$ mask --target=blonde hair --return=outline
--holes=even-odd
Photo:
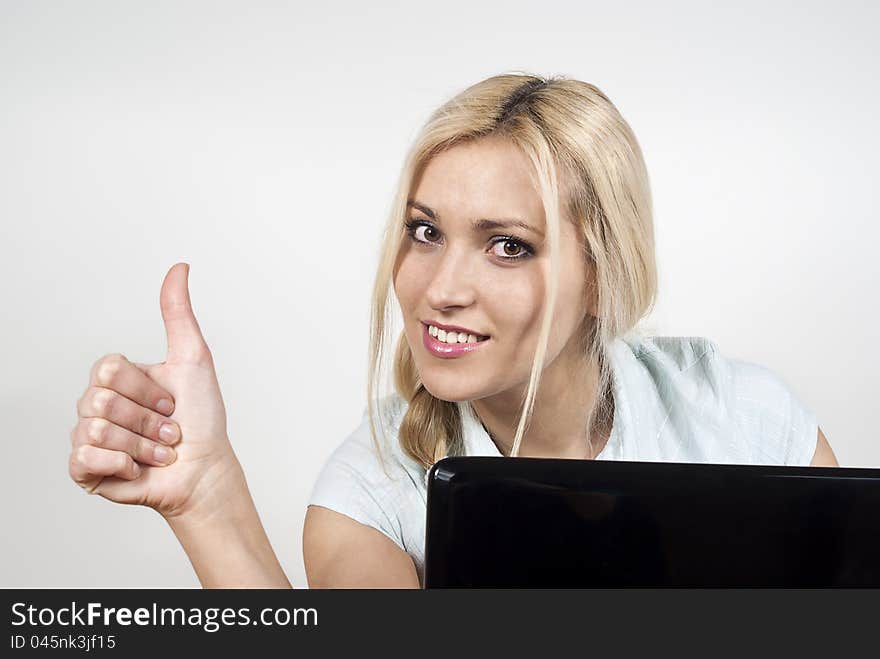
[[[560,76],[548,77],[514,73],[490,77],[462,91],[435,111],[418,134],[405,160],[386,228],[373,291],[368,406],[371,431],[378,451],[379,392],[383,376],[383,354],[389,344],[390,307],[389,300],[395,263],[404,235],[404,221],[411,189],[430,158],[455,145],[492,135],[506,138],[522,150],[533,167],[532,175],[543,201],[550,258],[550,272],[538,341],[510,456],[515,457],[530,419],[544,362],[558,287],[561,218],[564,213],[574,222],[584,243],[586,261],[594,275],[598,306],[596,319],[581,331],[583,355],[596,359],[600,370],[596,402],[588,417],[588,432],[611,414],[611,370],[607,356],[612,341],[634,329],[655,304],[657,283],[650,190],[645,163],[632,130],[609,99],[594,85]],[[398,339],[394,360],[394,386],[408,404],[398,434],[401,449],[426,468],[445,456],[463,454],[463,432],[459,404],[434,398],[421,383],[404,333]]]

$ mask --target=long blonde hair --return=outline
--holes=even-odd
[[[429,160],[436,154],[458,144],[491,135],[504,137],[521,149],[532,165],[532,174],[543,201],[550,256],[550,272],[539,337],[510,457],[516,456],[532,412],[545,357],[558,286],[561,217],[568,216],[578,227],[585,249],[584,258],[594,274],[598,304],[597,317],[582,333],[583,356],[596,359],[600,369],[596,403],[588,418],[588,431],[610,415],[611,370],[607,356],[612,341],[632,330],[652,310],[656,296],[657,282],[650,189],[645,163],[634,134],[611,101],[594,85],[560,76],[550,77],[513,73],[490,77],[462,91],[434,112],[418,134],[405,160],[386,228],[373,291],[368,396],[370,427],[377,450],[381,410],[380,400],[384,355],[390,343],[390,297],[395,263],[404,235],[404,220],[411,188]],[[427,469],[442,457],[463,453],[463,432],[458,403],[437,399],[422,386],[404,333],[400,334],[394,356],[394,386],[407,405],[398,434],[401,449]]]

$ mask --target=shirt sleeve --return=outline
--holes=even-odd
[[[321,470],[308,500],[308,505],[321,506],[345,515],[358,522],[376,529],[404,548],[402,529],[397,511],[400,504],[399,479],[392,478],[400,471],[386,455],[384,462],[385,470],[376,452],[372,439],[368,419],[365,415],[360,425],[331,455]]]
[[[750,445],[754,462],[760,464],[809,465],[815,452],[818,439],[818,423],[816,415],[781,377],[766,367],[733,359],[728,360],[732,383],[732,409],[745,440]]]

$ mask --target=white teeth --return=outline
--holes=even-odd
[[[440,341],[448,344],[465,343],[477,343],[479,338],[475,335],[462,332],[448,331],[444,330],[429,324],[428,329],[429,335],[436,338]]]

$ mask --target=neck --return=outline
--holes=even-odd
[[[589,459],[594,457],[604,448],[610,434],[614,411],[607,418],[594,423],[593,431],[588,440],[587,431],[590,412],[598,400],[599,364],[594,360],[564,359],[561,353],[542,373],[531,419],[526,428],[518,452],[520,457],[543,457]],[[521,404],[528,384],[500,394],[471,402],[474,410],[502,455],[510,456],[521,411]]]

